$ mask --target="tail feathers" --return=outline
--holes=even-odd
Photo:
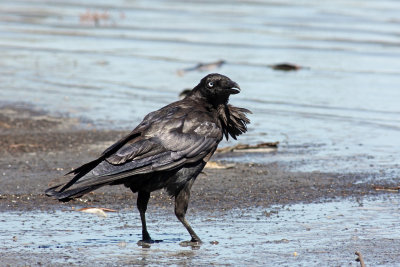
[[[76,174],[73,179],[72,179],[62,187],[59,191],[59,192],[63,192],[65,190],[70,187],[81,178],[91,171],[94,168],[101,162],[101,159],[97,159],[95,160],[90,162],[83,165],[78,168],[71,171],[66,174],[67,175],[72,174]]]
[[[53,197],[61,201],[68,201],[74,198],[80,197],[87,193],[95,190],[103,186],[117,183],[122,181],[126,177],[131,175],[130,173],[123,175],[125,173],[118,173],[114,175],[99,175],[99,176],[87,173],[86,168],[83,172],[79,172],[68,182],[58,182],[57,185],[52,186],[45,191],[45,194],[48,196]],[[63,177],[68,178],[68,175]],[[84,178],[80,180],[80,178]],[[109,164],[110,163],[104,163]]]
[[[111,167],[116,167],[104,161],[102,165],[99,166],[99,160],[95,160],[84,165],[78,168],[67,174],[63,177],[58,179],[57,183],[50,186],[44,193],[48,196],[53,197],[61,201],[68,201],[74,198],[80,197],[87,193],[97,189],[103,186],[111,184],[116,182],[116,180],[121,180],[126,177],[117,172],[116,175],[99,175],[98,173],[105,173],[109,172]],[[96,171],[93,173],[88,173],[91,171],[97,167]],[[65,181],[65,179],[70,179],[69,181]],[[71,180],[71,174],[73,175]]]
[[[88,193],[97,189],[105,185],[106,184],[99,184],[87,186],[80,187],[63,191],[57,191],[57,188],[60,188],[63,184],[46,189],[45,194],[48,196],[53,197],[61,201],[66,202],[70,201],[71,199],[80,197],[87,193]]]
[[[62,184],[61,185],[57,185],[49,188],[45,190],[46,197],[47,196],[52,197],[56,197],[56,195],[60,192],[56,191],[57,187],[58,189]]]

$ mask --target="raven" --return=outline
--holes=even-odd
[[[143,120],[132,132],[109,147],[98,158],[79,167],[66,174],[72,176],[71,180],[65,184],[60,184],[49,188],[45,191],[46,195],[54,197],[61,201],[67,201],[81,196],[102,186],[122,184],[130,188],[133,193],[138,192],[137,207],[140,213],[142,225],[142,241],[151,243],[152,239],[147,231],[145,215],[151,192],[164,188],[171,197],[175,197],[175,213],[178,219],[185,227],[191,236],[191,242],[202,242],[185,218],[190,196],[190,190],[195,180],[217,148],[218,144],[224,138],[235,138],[248,130],[246,125],[251,122],[245,115],[251,111],[244,108],[239,108],[228,104],[229,96],[240,92],[239,85],[223,75],[214,73],[206,76],[191,91],[184,99],[170,104],[156,111],[149,113]]]

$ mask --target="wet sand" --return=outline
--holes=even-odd
[[[10,227],[1,232],[4,248],[0,253],[4,264],[15,265],[85,265],[89,263],[102,266],[174,264],[179,265],[230,265],[241,262],[235,253],[240,243],[240,253],[255,247],[267,256],[259,258],[247,255],[241,263],[252,262],[260,266],[270,262],[284,265],[327,262],[331,264],[343,262],[343,254],[346,262],[356,267],[353,254],[358,247],[364,249],[370,262],[390,265],[398,260],[399,256],[392,248],[398,246],[398,239],[368,235],[369,240],[354,239],[352,224],[358,225],[358,216],[354,217],[351,206],[362,207],[363,202],[374,197],[381,201],[389,214],[393,214],[396,204],[386,206],[389,196],[399,197],[390,193],[374,190],[374,186],[398,186],[398,179],[384,180],[374,179],[369,173],[351,173],[291,172],[286,163],[276,162],[265,165],[246,163],[219,162],[232,167],[225,169],[206,168],[193,186],[189,212],[189,216],[207,243],[198,251],[179,247],[179,242],[187,238],[187,234],[173,215],[173,201],[162,191],[153,193],[149,208],[151,231],[165,242],[150,248],[140,248],[135,245],[140,238],[140,224],[135,207],[136,196],[123,186],[105,187],[69,203],[62,203],[44,196],[43,191],[54,178],[60,177],[70,169],[92,159],[128,131],[108,131],[95,129],[90,122],[64,117],[57,117],[23,106],[4,106],[0,108],[1,145],[0,170],[0,210],[3,215],[3,226]],[[331,235],[323,219],[333,210],[342,210],[344,215],[333,215],[333,226],[346,229],[345,239],[335,239],[337,230],[331,239],[343,244],[334,246],[333,251],[329,251],[330,239],[322,236]],[[76,212],[77,207],[104,207],[118,210],[117,215],[103,222],[95,216]],[[308,239],[310,229],[319,229],[316,246],[311,248],[294,245]],[[221,242],[219,257],[215,257],[213,241]],[[377,221],[372,228],[388,223],[393,226],[393,217],[388,220]],[[374,204],[371,200],[370,217],[376,219]],[[211,159],[217,162],[219,158],[229,158],[229,154],[216,155]],[[47,236],[53,242],[49,244],[40,240]],[[263,241],[260,247],[258,241],[253,237],[258,235]],[[348,221],[341,223],[334,220],[344,217]],[[301,253],[303,257],[294,258],[293,253]],[[303,227],[315,220],[315,226]],[[106,249],[110,257],[101,257]],[[115,235],[108,236],[104,231],[112,231]],[[297,219],[305,216],[304,222],[299,223]],[[308,203],[321,206],[301,206]],[[298,229],[293,224],[292,219],[299,224]],[[317,248],[323,243],[323,253]],[[102,228],[94,229],[99,221]],[[260,220],[266,224],[258,226]],[[318,208],[321,213],[313,214]],[[81,224],[88,231],[82,231]],[[248,231],[244,238],[242,231]],[[351,201],[346,206],[343,201]],[[279,219],[282,212],[287,213]],[[275,224],[283,227],[274,228]]]
[[[0,206],[2,210],[51,209],[82,204],[89,205],[107,205],[113,208],[134,207],[136,196],[122,186],[106,187],[77,200],[63,204],[44,196],[43,191],[52,182],[62,180],[62,176],[71,169],[91,160],[118,139],[125,135],[129,131],[107,131],[95,129],[89,124],[76,119],[52,117],[43,112],[35,111],[25,107],[6,106],[0,109],[0,120],[1,134],[0,145],[2,149],[0,161],[1,188]],[[396,180],[374,181],[369,173],[353,173],[290,172],[286,163],[276,162],[264,165],[259,164],[237,163],[227,164],[231,168],[221,169],[206,168],[196,181],[192,195],[191,206],[195,209],[213,209],[217,207],[221,209],[256,207],[267,207],[271,205],[318,201],[340,197],[372,195],[379,194],[373,186],[396,186]],[[161,190],[153,194],[151,205],[162,206],[170,204],[172,200]],[[229,158],[229,154],[215,154],[212,160],[216,160],[220,157]]]

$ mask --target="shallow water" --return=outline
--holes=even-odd
[[[135,264],[155,266],[165,264],[198,266],[223,265],[282,266],[322,266],[360,266],[355,261],[354,251],[361,251],[368,266],[392,266],[400,260],[400,229],[399,220],[400,204],[398,195],[387,195],[373,198],[310,204],[306,205],[300,204],[272,207],[268,209],[235,210],[218,212],[197,212],[187,215],[192,225],[204,242],[203,246],[194,248],[179,246],[180,242],[188,239],[189,235],[175,217],[172,211],[150,209],[148,213],[149,230],[154,239],[163,239],[161,243],[153,244],[148,248],[139,247],[136,243],[140,238],[140,220],[137,211],[125,210],[115,213],[108,213],[107,219],[96,215],[72,211],[45,212],[41,211],[23,212],[1,212],[0,242],[3,248],[0,252],[4,263],[13,263],[13,254],[21,255],[17,264],[42,262],[44,264],[95,264],[101,266]]]
[[[42,110],[90,119],[99,127],[132,129],[145,114],[175,100],[182,89],[194,86],[207,72],[190,72],[181,77],[177,75],[177,70],[191,67],[200,62],[211,62],[222,59],[227,62],[222,68],[209,71],[224,73],[240,84],[243,89],[242,93],[230,99],[233,104],[249,108],[254,112],[248,134],[239,138],[241,143],[256,143],[264,141],[281,141],[281,149],[271,160],[294,161],[297,170],[311,171],[378,172],[384,170],[392,178],[399,175],[400,155],[400,92],[398,88],[400,84],[400,27],[399,22],[400,3],[396,1],[336,1],[332,3],[309,1],[222,1],[218,2],[198,1],[188,3],[181,1],[105,1],[56,1],[50,4],[46,1],[8,1],[0,3],[0,98],[2,102],[19,102],[32,103]],[[271,70],[267,65],[282,62],[291,62],[307,67],[297,72],[284,72]],[[263,163],[269,159],[255,154],[248,158],[239,159]],[[91,14],[102,15],[97,24],[87,18]]]

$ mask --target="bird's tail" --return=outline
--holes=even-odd
[[[65,183],[58,182],[56,186],[52,186],[45,191],[46,196],[54,197],[61,201],[68,201],[74,198],[80,197],[87,193],[88,193],[105,185],[112,184],[116,179],[125,178],[125,175],[113,175],[114,174],[118,174],[120,167],[115,165],[115,166],[103,160],[112,155],[117,150],[119,149],[130,140],[134,140],[135,138],[140,136],[140,132],[133,132],[120,140],[105,150],[100,157],[77,168],[66,174],[64,178],[69,178],[70,180]],[[99,175],[92,175],[88,174],[97,167]],[[138,167],[136,163],[132,163],[132,169]],[[109,173],[112,175],[100,175],[102,173]],[[146,164],[140,163],[140,167]],[[128,171],[130,167],[129,163],[127,169]],[[72,180],[71,175],[73,175]]]
[[[106,161],[98,162],[101,160],[95,160],[84,165],[68,173],[63,177],[63,181],[54,182],[55,185],[48,188],[45,192],[46,195],[56,198],[61,201],[66,202],[74,198],[80,197],[103,186],[124,183],[125,179],[133,176],[139,173],[145,173],[153,170],[152,165],[148,164],[145,162],[132,162],[126,163],[123,168],[119,165],[115,165],[111,164]],[[69,181],[65,183],[65,179],[71,179]],[[135,178],[141,177],[139,176]]]
[[[82,196],[85,194],[95,190],[103,186],[105,184],[99,184],[95,185],[85,186],[75,188],[62,191],[59,189],[64,186],[64,184],[60,184],[49,188],[44,192],[48,196],[53,197],[63,202],[67,202],[74,198],[77,198]]]
[[[85,164],[78,168],[71,171],[71,172],[67,173],[64,179],[72,174],[75,175],[67,183],[63,183],[52,186],[44,191],[47,196],[53,197],[61,201],[66,202],[74,198],[80,197],[87,193],[88,193],[104,185],[104,183],[92,184],[91,185],[87,184],[69,189],[76,183],[77,183],[79,179],[87,175],[91,170],[97,166],[100,162],[99,160],[95,160],[86,164]]]

